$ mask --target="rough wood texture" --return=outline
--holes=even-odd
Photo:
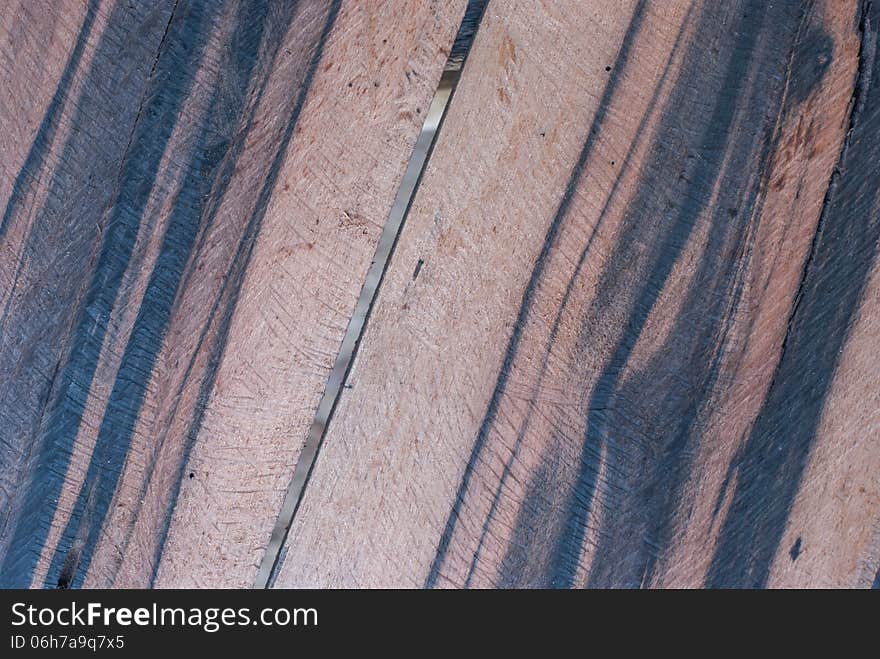
[[[877,355],[880,219],[880,62],[876,62],[880,5],[849,0],[556,2],[492,0],[375,308],[289,537],[277,586],[864,586],[877,582],[880,559],[880,369]]]
[[[406,0],[395,2],[180,0],[149,3],[67,1],[4,7],[0,37],[3,226],[0,253],[0,446],[0,583],[4,586],[251,586],[395,191],[464,10],[464,1]]]

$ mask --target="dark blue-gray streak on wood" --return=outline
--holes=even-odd
[[[172,7],[170,2],[132,7],[118,2],[110,11],[86,71],[80,76],[79,94],[62,105],[70,105],[70,130],[61,146],[50,145],[58,165],[48,174],[43,204],[38,208],[20,204],[14,195],[6,204],[7,233],[10,222],[29,222],[30,228],[13,268],[17,277],[25,263],[36,273],[37,283],[20,292],[16,290],[17,279],[10,283],[9,298],[0,318],[0,370],[5,374],[0,380],[0,435],[4,449],[0,454],[0,476],[3,480],[5,501],[0,512],[0,585],[23,585],[40,549],[33,545],[15,546],[19,529],[29,524],[35,532],[44,533],[51,519],[39,504],[54,504],[52,485],[40,493],[40,501],[26,498],[29,491],[40,482],[36,473],[47,473],[51,483],[61,478],[47,463],[38,436],[59,374],[68,332],[77,311],[70,302],[79,298],[83,273],[89,270],[101,219],[86,211],[110,204],[116,176],[134,124],[147,75]],[[54,135],[55,113],[65,110],[54,105],[40,125],[48,129],[38,140]],[[33,146],[27,163],[37,166],[44,165],[47,155],[41,146]],[[108,131],[115,139],[95,140],[100,131]],[[40,174],[22,171],[17,180]],[[70,92],[62,88],[55,93],[60,99]],[[17,295],[15,310],[11,310],[12,295]],[[21,188],[14,188],[13,195],[21,194]]]
[[[535,530],[540,529],[546,532],[548,519],[552,519],[551,510],[554,506],[541,505],[540,500],[547,501],[547,497],[541,497],[537,489],[549,491],[552,499],[554,489],[565,489],[565,483],[555,483],[552,476],[556,471],[549,462],[558,461],[557,456],[551,455],[537,472],[542,476],[533,478],[529,496],[521,510],[517,526],[519,531],[515,533],[500,576],[500,583],[507,586],[520,585],[562,585],[559,578],[552,576],[538,583],[525,584],[520,581],[523,563],[534,563],[536,557],[529,549],[532,545],[530,535],[536,535]],[[543,266],[556,234],[556,228],[568,212],[568,204],[563,204],[556,215],[543,250],[534,269],[532,278],[529,283],[509,347],[488,412],[481,427],[474,453],[465,473],[466,477],[473,471],[483,447],[485,437],[494,422],[494,409],[504,391],[507,377],[516,354],[521,334],[530,309],[539,280],[543,275]],[[606,88],[597,118],[600,125],[591,127],[583,156],[585,158],[592,146],[592,141],[601,128],[601,121],[605,115],[605,107],[611,99],[609,92],[613,92],[619,79],[623,76],[627,62],[626,57],[619,57],[612,68],[614,73]],[[573,533],[565,534],[557,530],[548,535],[558,538],[557,543],[576,544],[577,550],[573,552],[575,561],[580,550],[583,528],[578,528]],[[565,565],[564,546],[558,546],[551,564],[558,567],[548,569],[572,572],[572,565]],[[568,189],[573,190],[580,181],[583,166],[580,160],[573,173]],[[704,66],[705,53],[695,51],[689,58],[691,66]],[[513,455],[508,462],[508,466],[519,448],[532,410],[530,409],[525,423],[513,448]],[[579,492],[588,491],[590,501],[592,497],[593,483],[580,482],[573,496],[579,496]],[[667,112],[673,122],[680,113],[682,103],[674,103],[671,111]],[[701,28],[710,30],[717,21],[718,16],[708,16]],[[579,480],[582,481],[595,475],[592,469],[583,469]],[[577,277],[591,241],[588,241],[575,274]],[[581,500],[581,509],[577,514],[585,518],[590,504],[584,506]],[[631,27],[624,42],[625,46],[637,33]],[[560,309],[554,324],[550,344],[557,328],[562,312]],[[451,519],[453,527],[458,515],[458,510],[454,509]],[[661,152],[657,157],[666,164],[669,158]],[[460,492],[455,504],[460,507],[464,492]],[[691,85],[693,80],[683,75],[684,85]],[[495,491],[494,505],[500,495],[500,486]],[[451,536],[451,530],[443,535],[446,542]],[[561,581],[568,581],[572,577],[568,573]],[[567,293],[572,290],[572,282],[568,282]],[[640,16],[642,7],[638,7],[636,19]],[[621,54],[625,55],[629,47],[621,49]],[[643,204],[651,200],[641,199]],[[634,19],[633,25],[638,25],[638,21]],[[462,481],[467,486],[467,477]],[[590,451],[593,447],[585,443]],[[438,552],[438,556],[442,557],[443,552]],[[699,50],[699,45],[691,48]],[[484,524],[483,535],[487,530]],[[473,573],[474,561],[470,571]],[[645,186],[649,191],[652,186]],[[567,303],[569,295],[564,298]],[[548,358],[545,354],[545,365]],[[437,571],[434,567],[432,574]]]
[[[596,299],[582,317],[579,345],[587,349],[605,314],[624,303],[627,308],[625,319],[611,334],[613,348],[595,382],[585,407],[587,420],[576,481],[570,489],[563,519],[556,520],[555,546],[545,573],[546,586],[572,587],[578,569],[588,521],[596,496],[602,459],[606,460],[607,514],[603,516],[589,576],[590,586],[639,586],[661,551],[671,504],[689,470],[689,443],[695,441],[694,424],[714,386],[730,315],[726,305],[735,304],[740,285],[736,255],[748,259],[748,239],[758,182],[742,175],[752,164],[766,159],[766,137],[776,118],[764,115],[765,108],[780,105],[783,83],[773,83],[779,63],[785,63],[797,18],[790,11],[767,17],[765,6],[730,6],[731,15],[720,14],[716,6],[707,6],[694,32],[703,36],[724,25],[733,34],[726,61],[717,57],[713,63],[710,43],[699,40],[691,46],[662,115],[659,130],[634,199],[629,202],[619,236],[600,273]],[[709,222],[708,239],[697,268],[693,286],[665,346],[659,348],[654,359],[624,376],[633,350],[685,244],[700,222]],[[633,422],[648,441],[640,442],[625,431],[628,404],[638,401],[639,418]],[[551,495],[546,484],[533,482],[520,514]],[[533,529],[522,523],[513,543],[525,541]],[[686,130],[690,137],[683,148],[669,149]],[[711,210],[708,205],[715,187],[723,191]],[[754,61],[762,62],[758,76],[749,76]],[[554,445],[564,447],[567,437],[558,437]],[[712,99],[704,109],[701,98]]]
[[[23,164],[13,184],[10,196],[6,203],[0,224],[0,241],[2,241],[12,218],[22,211],[33,191],[34,182],[38,181],[57,130],[62,110],[66,102],[70,87],[91,34],[100,0],[90,0],[73,49],[69,56],[53,95],[36,132],[34,139]]]
[[[193,83],[207,35],[219,5],[212,9],[197,2],[183,2],[177,7],[179,20],[169,30],[167,46],[151,79],[148,94],[150,101],[141,113],[121,172],[116,195],[103,234],[101,249],[89,279],[73,333],[69,338],[70,350],[56,379],[57,387],[47,410],[36,450],[40,457],[25,498],[25,504],[1,571],[5,585],[27,586],[46,538],[54,510],[54,503],[58,501],[109,323],[123,275],[127,268],[139,227],[156,179],[164,152]],[[73,545],[73,539],[62,538],[62,544]],[[77,522],[82,516],[82,510],[73,515]],[[93,483],[95,476],[90,474],[85,483]],[[91,217],[80,221],[95,221]]]
[[[630,170],[636,150],[682,45],[684,35],[690,27],[691,10],[686,15],[643,116],[632,137],[629,149],[620,161],[618,173],[607,194],[605,202],[590,232],[564,293],[551,327],[537,377],[531,389],[532,398],[538,397],[549,368],[553,345],[562,327],[563,314],[568,307],[577,282],[586,263],[595,239],[606,220],[608,213],[626,173]],[[530,582],[523,572],[527,565],[534,566],[536,554],[528,529],[539,525],[538,521],[552,513],[547,498],[533,496],[529,506],[522,506],[516,520],[515,540],[509,544],[498,579],[499,587],[511,587]],[[531,401],[494,492],[490,509],[482,527],[477,547],[472,558],[464,585],[468,587],[475,573],[483,544],[488,536],[507,480],[527,438],[537,406]],[[531,479],[528,488],[530,492],[536,492],[540,485],[551,483],[560,471],[560,456],[553,456],[543,462]],[[629,59],[619,57],[612,68],[612,81],[629,65]],[[571,190],[580,183],[583,167],[573,169],[570,185]],[[592,139],[587,139],[584,154],[593,154]],[[564,216],[558,213],[554,221],[560,221],[568,215],[566,204]],[[600,126],[593,125],[590,133],[598,133]],[[644,9],[640,6],[635,9],[640,13]]]
[[[251,94],[251,80],[259,60],[262,33],[266,26],[266,5],[239,6],[229,44],[220,61],[224,81],[214,89],[194,139],[153,269],[126,345],[107,404],[80,493],[57,546],[46,579],[46,586],[77,587],[82,584],[127,455],[149,382],[171,318],[172,306],[180,291],[180,285],[198,235],[208,230],[222,201],[243,146],[250,120],[240,121],[243,114],[252,117],[258,97]],[[193,26],[188,19],[202,14],[202,7],[178,6],[180,14],[172,18],[167,47],[159,56],[150,95],[154,100],[144,108],[145,115],[158,117],[169,136],[178,118],[162,111],[165,90],[176,88],[178,77],[187,80],[181,87],[188,89],[197,67],[194,62],[181,61],[177,46],[189,42],[206,43],[212,26],[210,21]],[[141,162],[152,148],[160,157],[164,150],[163,140],[155,140],[158,125],[147,121],[138,127],[138,134],[129,154],[130,161]],[[125,196],[137,180],[124,178],[118,206],[127,207],[130,197]],[[78,428],[73,424],[67,424],[68,438],[58,433],[50,442],[73,442]],[[93,374],[99,353],[85,355]],[[136,232],[126,237],[126,249],[132,249]],[[139,199],[131,217],[139,219]],[[122,271],[111,274],[115,282],[121,280]],[[106,310],[109,316],[115,301],[111,300]],[[265,81],[269,70],[260,71]],[[119,252],[119,244],[109,249]]]
[[[427,589],[437,585],[471,481],[487,442],[488,435],[494,423],[513,363],[517,357],[524,326],[532,310],[536,293],[551,251],[556,247],[562,223],[565,218],[578,182],[595,145],[596,136],[603,125],[615,94],[620,77],[616,74],[611,77],[604,90],[595,115],[588,130],[586,140],[570,177],[564,193],[547,233],[524,293],[493,393],[484,416],[449,513],[424,585]],[[646,0],[640,0],[634,11],[618,52],[616,69],[623,69],[629,57],[633,43],[641,27]]]
[[[220,60],[221,79],[194,128],[199,132],[192,141],[159,252],[116,375],[84,482],[59,543],[53,551],[45,586],[82,586],[120,477],[153,368],[178,297],[189,279],[188,264],[201,251],[247,138],[274,63],[297,8],[297,2],[271,3],[233,3],[235,26]],[[148,104],[143,108],[123,170],[101,254],[93,274],[70,354],[61,371],[50,424],[42,442],[43,458],[27,498],[36,513],[51,517],[52,507],[37,492],[60,487],[82,418],[82,407],[93,379],[109,313],[119,302],[115,288],[131,262],[131,251],[163,153],[192,86],[202,51],[216,21],[227,12],[221,3],[182,2],[177,6],[151,80]],[[323,8],[325,20],[312,22],[299,34],[308,55],[296,68],[300,78],[291,82],[290,102],[278,112],[287,119],[268,142],[274,147],[253,175],[262,182],[249,214],[242,217],[238,243],[212,308],[185,373],[199,382],[199,395],[176,469],[181,480],[216,373],[250,254],[325,42],[341,4],[336,0],[312,5]],[[45,529],[20,522],[2,573],[17,579],[15,585],[26,585],[45,537]],[[181,485],[178,481],[167,494],[167,507],[153,551],[155,572]],[[210,354],[204,372],[193,373],[195,359],[200,350]],[[152,452],[153,462],[166,437],[167,428]],[[69,404],[73,393],[81,399],[78,408]],[[92,322],[97,314],[105,323]]]
[[[218,366],[222,358],[239,293],[260,227],[325,43],[338,13],[340,1],[325,3],[326,17],[297,35],[310,46],[311,55],[300,68],[298,80],[288,80],[292,91],[289,105],[278,108],[279,116],[287,117],[287,124],[278,124],[277,135],[268,141],[275,148],[263,162],[265,170],[251,173],[258,180],[263,181],[249,216],[245,216],[237,246],[189,363],[181,386],[198,380],[199,391],[183,441],[185,445],[180,453],[164,507],[164,516],[154,545],[150,586],[155,580],[177,499],[184,482],[186,465],[198,434],[208,398],[213,389]],[[204,236],[212,223],[251,127],[271,72],[296,9],[296,2],[256,5],[249,1],[239,5],[235,31],[228,44],[228,61],[223,67],[224,73],[240,72],[237,84],[223,86],[229,96],[225,103],[215,98],[208,106],[212,117],[236,117],[229,127],[235,137],[234,143],[226,152],[221,171],[212,177],[211,203],[201,211],[199,232]],[[109,415],[109,404],[105,424],[109,427],[107,446],[117,453],[119,469],[132,438],[124,423],[137,419],[137,410]],[[88,564],[101,526],[92,522],[90,541],[84,547],[77,577],[71,585],[80,586],[88,570]],[[55,569],[60,565],[64,545],[60,543],[45,585],[51,586]],[[200,350],[208,353],[207,366],[202,373],[195,373],[193,368]],[[132,393],[123,387],[119,399],[130,405],[143,390]],[[148,343],[133,333],[129,346],[140,351]],[[139,313],[152,322],[154,310],[146,310],[149,292]],[[166,428],[153,452],[154,457],[167,438]],[[182,212],[192,219],[198,216],[190,205]],[[166,328],[171,307],[162,308]],[[84,503],[87,495],[85,484],[79,500]],[[205,173],[204,165],[187,168]],[[161,286],[158,294],[167,293],[171,286]],[[253,71],[253,63],[262,62],[259,71]],[[249,99],[247,107],[237,105],[245,98]],[[106,492],[112,496],[115,480]],[[141,486],[144,495],[148,481]],[[134,516],[127,537],[133,530]],[[166,269],[157,264],[158,273]],[[160,341],[152,347],[158,351]],[[252,49],[242,48],[249,43]]]
[[[708,40],[691,45],[678,81],[663,112],[660,130],[634,200],[629,203],[621,235],[601,273],[598,300],[582,316],[581,345],[585,349],[602,316],[626,299],[630,314],[616,331],[615,346],[586,402],[587,427],[574,484],[559,478],[568,455],[560,449],[548,451],[532,478],[497,578],[498,585],[570,587],[574,580],[597,486],[600,455],[606,453],[609,514],[604,516],[589,576],[589,586],[637,586],[649,582],[670,540],[675,509],[690,471],[690,459],[701,436],[700,414],[710,405],[719,382],[721,356],[729,349],[728,337],[751,253],[755,221],[760,218],[769,160],[777,145],[773,127],[805,100],[821,81],[829,65],[833,44],[808,4],[790,3],[740,3],[724,9],[707,4],[695,33],[701,36],[728,29],[732,39],[725,61],[717,62]],[[545,267],[566,211],[564,203],[553,222],[527,287],[499,376],[425,585],[437,584],[469,486],[483,454]],[[636,365],[626,377],[621,374],[681,250],[698,222],[709,222],[708,238],[692,287],[666,343],[647,365]],[[627,404],[636,401],[650,419],[639,430],[654,441],[629,443],[611,436],[609,428],[626,421]],[[521,443],[536,404],[533,399],[498,485],[465,584],[470,582],[505,479]],[[676,162],[677,153],[666,148],[686,135],[697,158]],[[656,191],[668,191],[681,205],[664,205]],[[559,311],[544,358],[543,375],[562,310]],[[706,206],[716,185],[723,193],[712,209]],[[583,166],[579,160],[568,189],[577,186]],[[552,543],[556,547],[545,560],[536,548]],[[560,436],[550,443],[558,447],[572,444],[570,437]],[[574,388],[590,374],[575,373],[570,382]],[[637,245],[654,245],[646,258],[638,254]],[[714,99],[714,108],[699,109],[704,98]],[[612,69],[621,76],[625,63],[617,62]],[[578,277],[590,240],[574,273]],[[546,561],[535,578],[536,561]]]
[[[712,412],[718,390],[730,383],[720,382],[722,359],[736,348],[728,341],[742,296],[744,279],[752,254],[756,223],[760,222],[770,160],[777,151],[778,137],[773,132],[821,82],[830,62],[830,38],[817,21],[814,25],[808,4],[803,4],[804,13],[790,11],[798,6],[773,4],[762,18],[761,7],[752,7],[735,33],[742,35],[735,47],[718,100],[697,153],[708,154],[685,177],[689,180],[680,212],[658,251],[659,258],[647,274],[632,309],[627,328],[596,385],[589,406],[586,443],[592,439],[611,441],[614,407],[612,400],[637,402],[646,422],[640,432],[657,440],[641,445],[637,451],[608,451],[609,472],[628,474],[629,480],[621,484],[622,496],[613,496],[598,532],[589,574],[588,586],[635,586],[649,584],[672,539],[674,517],[682,501],[704,427],[701,419]],[[709,221],[707,240],[681,309],[665,342],[645,365],[637,365],[623,377],[617,367],[627,362],[687,235],[703,221]],[[635,213],[631,230],[626,225],[619,239],[622,249],[608,259],[607,271],[613,279],[628,261],[626,242],[646,239]],[[759,73],[749,78],[747,49]],[[602,279],[598,288],[613,295],[613,284]],[[707,206],[714,187],[721,191],[711,209]]]
[[[286,128],[278,141],[274,158],[272,158],[257,200],[231,263],[224,276],[222,289],[213,305],[198,345],[202,344],[209,328],[216,322],[218,327],[215,337],[208,348],[210,365],[201,382],[195,407],[185,435],[185,446],[177,466],[176,475],[172,480],[173,491],[165,508],[165,514],[160,533],[154,549],[150,585],[154,586],[177,499],[184,481],[184,472],[201,426],[209,395],[213,389],[217,373],[217,365],[221,362],[227,343],[227,338],[243,281],[253,252],[253,248],[285,158],[304,103],[311,87],[312,80],[322,56],[327,39],[335,23],[341,4],[341,0],[331,0],[322,29],[312,51],[310,61],[291,109],[286,112],[288,119]],[[195,353],[187,370],[195,363]]]
[[[816,438],[818,427],[849,331],[859,306],[880,246],[880,88],[880,62],[877,49],[880,3],[867,3],[861,25],[862,30],[859,74],[848,133],[839,164],[833,175],[811,251],[797,295],[779,361],[757,419],[743,449],[731,469],[736,471],[736,484],[705,585],[713,587],[761,587],[765,586]]]
[[[546,345],[552,346],[561,331],[564,310],[569,306],[577,282],[592,250],[594,239],[604,224],[611,206],[626,174],[635,166],[634,157],[642,136],[668,78],[672,66],[682,46],[683,38],[690,26],[691,11],[683,23],[645,112],[632,138],[628,151],[621,160],[619,172],[610,188],[605,202],[589,234],[561,300],[560,307],[555,316]],[[527,530],[539,526],[538,521],[551,513],[551,503],[546,497],[536,496],[531,499],[529,507],[521,507],[515,523],[516,542],[510,543],[503,559],[499,577],[499,587],[514,587],[531,582],[525,574],[526,566],[533,563],[534,549],[533,538]],[[528,491],[533,493],[538,491],[542,484],[551,483],[562,465],[552,455],[549,460],[544,460],[528,484]],[[519,430],[512,452],[505,465],[505,474],[509,473],[531,426],[537,408],[536,404],[530,404]],[[548,372],[552,351],[549,347],[544,353],[538,377],[532,389],[532,397],[537,396]],[[504,481],[502,476],[493,498],[493,508],[500,499]],[[476,551],[470,568],[469,577],[474,573],[479,556]],[[481,533],[486,536],[492,519],[488,517]]]

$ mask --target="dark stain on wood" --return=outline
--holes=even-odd
[[[838,166],[832,178],[785,337],[781,357],[763,405],[739,460],[730,466],[739,474],[729,513],[725,519],[706,584],[710,586],[764,586],[813,445],[821,415],[849,329],[860,302],[880,244],[880,204],[877,197],[880,180],[876,165],[880,160],[880,146],[876,138],[880,129],[880,67],[877,58],[877,27],[880,22],[880,4],[868,3],[862,21],[860,72],[847,136]]]
[[[792,546],[789,551],[789,555],[792,561],[796,561],[800,555],[802,550],[802,538],[798,537]]]
[[[753,168],[766,173],[780,145],[774,127],[796,112],[823,80],[831,62],[833,43],[808,4],[745,2],[723,9],[708,2],[695,20],[694,35],[723,31],[729,40],[720,58],[710,40],[695,39],[687,46],[681,70],[661,114],[660,126],[613,251],[603,262],[596,300],[582,312],[580,345],[586,351],[597,331],[610,340],[602,319],[625,304],[626,319],[614,326],[605,368],[587,393],[576,390],[589,374],[572,372],[570,399],[582,407],[586,418],[586,434],[577,441],[558,427],[528,485],[496,583],[501,586],[573,587],[602,468],[605,472],[605,506],[614,513],[602,517],[586,582],[593,587],[649,585],[674,531],[676,508],[704,429],[701,420],[721,383],[720,367],[744,285],[744,277],[768,180],[742,175]],[[876,101],[863,96],[873,85],[861,79],[862,98],[853,113],[854,128],[821,219],[775,377],[748,441],[731,466],[739,475],[706,584],[712,586],[765,586],[812,441],[838,356],[873,262],[879,236],[874,198],[876,152]],[[552,251],[573,194],[628,64],[631,45],[640,32],[643,3],[638,4],[582,151],[529,279],[498,377],[425,582],[426,587],[437,586],[472,481],[496,432],[497,414]],[[702,222],[707,235],[692,286],[666,342],[647,364],[630,364],[632,353],[686,242]],[[521,449],[536,403],[533,398],[513,443],[499,453],[510,456],[494,485],[494,493],[464,584],[469,586],[512,464]],[[559,321],[592,242],[589,236],[551,332],[541,372],[545,374]],[[561,467],[570,462],[572,442],[580,443],[572,482]],[[617,436],[629,424],[638,432],[624,447]],[[639,401],[640,418],[627,420],[627,401]],[[877,70],[872,61],[862,63],[863,71]],[[876,25],[874,17],[864,17],[863,26]],[[793,418],[792,401],[803,401]],[[664,194],[679,201],[667,205]],[[866,30],[863,39],[876,39]]]
[[[63,104],[69,93],[74,74],[78,68],[87,42],[90,37],[98,8],[99,0],[90,0],[73,49],[66,63],[62,74],[41,122],[24,163],[16,178],[9,198],[6,204],[0,225],[0,241],[5,236],[11,218],[22,211],[29,195],[29,189],[35,181],[35,173],[44,170],[46,157],[56,134]]]
[[[190,284],[192,264],[206,247],[204,242],[241,154],[276,58],[298,3],[240,2],[237,6],[233,28],[222,51],[223,82],[215,87],[195,125],[186,160],[161,245],[110,393],[84,480],[63,534],[53,551],[45,585],[81,587],[123,469],[153,369],[179,296]],[[141,223],[149,221],[147,210],[166,148],[191,93],[210,35],[226,11],[221,3],[181,0],[168,24],[116,186],[116,190],[101,235],[101,242],[69,342],[71,346],[59,373],[36,446],[38,457],[1,571],[3,587],[27,587],[46,539],[50,520],[59,497],[97,367],[113,310],[118,304],[123,274],[137,256],[132,252]],[[259,178],[264,182],[253,202],[250,216],[242,219],[238,241],[183,381],[199,381],[199,394],[187,435],[191,443],[181,452],[174,492],[169,492],[164,523],[155,544],[154,579],[188,457],[211,391],[244,274],[267,205],[340,2],[326,2],[325,22],[313,26],[304,36],[313,40],[288,106],[278,111],[289,119],[276,130],[274,151],[266,160]],[[204,367],[196,367],[196,357],[204,351],[209,355]],[[109,20],[125,21],[126,14],[115,11]],[[165,439],[160,431],[157,449]]]

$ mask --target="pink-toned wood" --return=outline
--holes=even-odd
[[[216,389],[206,411],[203,429],[187,468],[206,479],[183,482],[192,489],[178,503],[156,586],[250,586],[273,527],[301,447],[304,442],[383,227],[464,10],[464,2],[430,2],[409,0],[392,4],[345,2],[329,37],[267,213],[227,341],[231,347],[218,369]],[[268,121],[275,111],[270,99],[264,107]],[[287,37],[295,44],[295,30]]]
[[[4,327],[2,369],[15,375],[3,382],[3,424],[19,423],[10,439],[24,457],[15,469],[1,472],[7,491],[16,491],[4,524],[3,582],[37,586],[252,586],[288,484],[382,229],[464,10],[464,1],[403,0],[391,4],[317,0],[269,3],[177,1],[157,18],[143,8],[99,7],[115,31],[133,22],[133,34],[97,46],[98,54],[75,65],[74,78],[88,80],[64,102],[65,130],[50,147],[46,175],[70,181],[66,188],[46,188],[42,178],[31,196],[14,195],[10,234],[33,240],[28,216],[48,218],[73,234],[64,244],[50,237],[33,255],[7,297],[12,300]],[[116,158],[92,177],[58,159],[64,148],[87,161],[117,139],[122,144]],[[125,127],[76,114],[77,108],[101,94],[102,112],[129,117]],[[33,52],[3,62],[15,80],[25,80]],[[137,94],[123,95],[111,84],[116,73],[140,78]],[[4,245],[2,272],[13,271],[20,249]],[[76,188],[85,184],[101,191],[83,207]],[[7,103],[3,121],[24,123]],[[64,20],[75,25],[80,5],[72,5]],[[23,125],[14,132],[16,144],[32,133]],[[67,38],[56,56],[62,59],[75,45]],[[22,29],[38,32],[40,23],[22,19]],[[15,175],[21,156],[3,171]],[[18,420],[20,406],[31,416]]]
[[[283,551],[274,586],[534,587],[863,586],[880,584],[880,400],[876,337],[880,328],[880,113],[879,4],[857,0],[575,1],[492,0],[400,239]],[[433,0],[169,1],[39,0],[9,4],[0,23],[0,586],[245,587],[252,585],[384,224],[467,2]]]
[[[784,550],[776,556],[768,585],[772,587],[862,587],[872,584],[877,577],[880,552],[880,488],[876,476],[880,471],[880,373],[877,362],[877,338],[880,334],[880,268],[875,265],[841,356],[818,431],[820,437],[807,465],[803,484],[794,503],[781,544]],[[798,546],[797,560],[791,560],[791,549]]]
[[[4,560],[18,554],[28,563],[40,551],[14,532],[34,517],[38,528],[45,529],[49,518],[25,509],[29,486],[39,491],[40,483],[31,485],[39,460],[39,435],[53,381],[64,355],[73,317],[73,306],[101,236],[101,220],[113,197],[115,180],[124,159],[173,2],[157,2],[124,9],[115,2],[71,0],[67,2],[22,2],[5,5],[0,24],[0,199],[0,403],[0,555],[4,558],[1,581],[21,586],[29,584],[28,567]],[[57,503],[48,491],[41,493],[47,507]]]
[[[498,0],[490,4],[294,522],[276,586],[531,586],[870,585],[877,562],[878,487],[867,478],[879,436],[873,414],[850,415],[869,399],[878,364],[868,353],[872,288],[861,289],[878,244],[871,187],[878,173],[869,148],[877,98],[864,99],[871,82],[877,22],[859,2],[773,3],[650,2],[546,4]],[[845,487],[845,503],[818,505],[819,492]],[[871,376],[855,390],[855,374]],[[853,544],[847,525],[861,528]],[[799,563],[812,550],[818,563]],[[850,334],[850,317],[863,319]]]

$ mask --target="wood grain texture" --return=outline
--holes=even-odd
[[[71,1],[4,9],[0,47],[2,147],[3,232],[0,271],[2,314],[0,329],[0,460],[0,582],[4,586],[251,586],[400,178],[464,10],[464,1],[401,0],[391,3],[318,0],[260,2],[181,0],[153,3]]]
[[[879,580],[880,544],[878,305],[880,62],[876,62],[880,5],[853,1],[603,2],[492,0],[386,278],[288,539],[276,586],[869,586]]]

